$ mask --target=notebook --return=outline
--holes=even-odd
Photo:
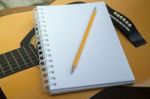
[[[129,84],[133,83],[135,80],[129,65],[117,35],[109,15],[106,6],[104,2],[98,2],[96,3],[92,3],[69,5],[64,5],[42,6],[37,6],[34,11],[35,21],[35,28],[37,41],[37,45],[40,63],[40,66],[45,89],[52,94],[57,94],[70,92],[83,90],[90,89],[105,87],[120,85]],[[71,72],[73,62],[78,50],[86,29],[92,13],[94,8],[98,9],[97,10],[93,23],[81,56],[76,69],[71,75],[70,70]]]

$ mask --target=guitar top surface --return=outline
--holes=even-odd
[[[52,96],[49,94],[43,91],[43,86],[41,78],[40,79],[41,75],[39,68],[35,66],[31,68],[29,68],[23,71],[15,73],[6,77],[2,70],[3,66],[4,68],[4,64],[7,64],[6,68],[10,69],[8,73],[8,74],[12,71],[9,66],[9,65],[6,61],[6,57],[13,58],[12,54],[6,52],[15,51],[10,53],[20,53],[16,50],[22,51],[24,54],[26,49],[30,48],[29,46],[22,49],[17,49],[20,48],[20,43],[22,40],[27,34],[34,26],[34,19],[32,13],[32,11],[28,11],[26,12],[18,13],[6,16],[0,17],[0,50],[0,64],[2,68],[0,70],[0,77],[4,77],[0,79],[0,86],[4,93],[8,99],[53,99],[51,98],[60,99],[76,99],[77,96],[80,99],[87,99],[89,98],[95,94],[100,91],[100,89],[85,91],[79,92],[60,95],[56,96]],[[106,0],[108,4],[108,5],[127,16],[131,19],[145,38],[147,40],[147,44],[143,46],[136,48],[118,31],[117,32],[123,48],[128,59],[128,60],[136,79],[136,84],[134,85],[141,85],[139,84],[146,85],[143,83],[150,81],[150,60],[149,62],[150,56],[150,43],[149,45],[150,39],[150,30],[149,25],[150,27],[149,19],[150,15],[149,11],[150,7],[150,1],[148,0],[143,0],[139,1],[135,0],[125,1],[114,1]],[[76,0],[55,0],[57,1],[52,4],[64,4],[75,1]],[[26,56],[29,61],[25,60],[24,65],[26,61],[27,64],[31,64],[35,63],[29,59],[34,57],[36,59],[33,54],[33,57],[30,57]],[[99,0],[83,0],[86,2],[92,2],[97,1]],[[13,61],[16,66],[15,60],[13,60]],[[20,68],[15,66],[15,68],[19,69]]]

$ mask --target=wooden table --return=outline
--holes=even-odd
[[[147,41],[148,42],[146,45],[136,48],[118,31],[117,32],[124,50],[132,69],[136,79],[136,83],[132,86],[148,86],[150,87],[150,38],[150,27],[149,29],[150,23],[150,12],[149,14],[150,6],[150,1],[148,0],[82,0],[87,2],[104,1],[110,6],[120,12],[129,17],[134,23],[140,32]],[[0,80],[0,87],[1,87],[8,98],[9,99],[62,99],[78,99],[76,98],[86,99],[92,96],[99,91],[101,90],[99,89],[91,90],[79,92],[65,94],[56,96],[52,96],[47,93],[43,92],[42,85],[40,75],[40,70],[36,67],[34,67],[23,71],[4,78]],[[4,16],[0,17],[0,53],[3,53],[14,49],[19,47],[20,42],[28,32],[32,29],[34,25],[34,21],[32,13],[32,11],[27,11],[25,12],[17,13]],[[57,0],[52,4],[63,4],[74,1],[76,0]]]

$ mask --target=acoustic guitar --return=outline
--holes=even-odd
[[[87,99],[89,98],[99,91],[100,89],[91,90],[78,92],[74,93],[65,94],[56,96],[52,96],[47,93],[43,91],[42,83],[40,76],[40,71],[38,67],[38,59],[35,47],[34,45],[33,47],[34,39],[31,43],[24,46],[20,47],[20,43],[24,38],[34,27],[34,19],[32,13],[32,11],[25,11],[27,12],[17,13],[1,17],[0,18],[0,36],[0,47],[1,45],[0,51],[1,55],[0,56],[0,64],[2,68],[0,68],[0,78],[1,76],[0,82],[0,86],[4,93],[8,99],[52,99],[50,98],[60,99],[64,98],[65,99],[77,99],[75,98]],[[132,67],[135,74],[135,75],[138,79],[137,78],[138,83],[144,82],[145,80],[150,79],[150,71],[149,73],[150,67],[147,66],[150,65],[150,62],[145,60],[146,61],[141,62],[137,62],[144,66],[139,68],[133,67]],[[129,47],[125,50],[128,52],[127,57],[131,56],[129,55],[137,49],[131,45],[130,44],[126,39],[121,39],[124,37],[123,36],[119,34],[119,38],[120,37],[123,44],[123,47],[127,46]],[[139,48],[138,47],[138,52],[140,52],[144,54],[142,55],[146,55],[147,54],[142,52],[148,50],[149,49],[148,44]],[[67,0],[65,1],[61,0],[57,2],[54,2],[54,4],[65,4],[71,1]],[[137,59],[129,58],[128,59],[133,61],[130,62],[134,62],[131,65],[137,64],[134,61]],[[85,0],[83,1],[90,2],[95,0]],[[146,72],[141,75],[138,74],[142,72],[144,72],[142,71]],[[150,58],[150,55],[147,55],[146,58]],[[136,57],[136,52],[135,54],[134,52],[134,54]],[[138,54],[137,56],[140,55],[142,54]],[[127,49],[129,48],[130,50]],[[33,68],[28,68],[31,67]],[[17,72],[20,71],[22,72]]]
[[[63,95],[55,96],[51,96],[50,94],[43,91],[43,87],[41,79],[40,71],[37,64],[38,60],[36,51],[35,47],[31,44],[21,47],[20,44],[21,42],[27,34],[28,33],[34,28],[34,21],[32,13],[32,11],[25,11],[27,12],[17,13],[1,17],[0,18],[0,23],[2,23],[0,26],[0,35],[1,33],[0,40],[0,45],[2,46],[0,49],[0,64],[1,62],[0,75],[1,79],[0,80],[0,86],[4,93],[8,99],[49,99],[54,98],[58,99],[62,98],[67,99],[78,97],[84,98],[86,97],[87,98],[92,95],[99,91],[100,90],[94,90],[77,93],[72,93]],[[59,4],[63,4],[67,3],[67,1],[63,3],[57,3]]]

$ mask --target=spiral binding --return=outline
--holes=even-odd
[[[36,41],[36,45],[38,50],[39,60],[40,67],[42,74],[43,81],[44,85],[44,89],[49,90],[50,87],[52,86],[56,86],[56,84],[55,79],[56,79],[54,75],[55,74],[54,69],[54,65],[51,63],[53,62],[52,58],[51,51],[48,38],[47,38],[48,36],[46,28],[46,24],[45,23],[43,10],[42,8],[38,8],[38,7],[34,9],[35,15],[35,23],[36,21],[35,25]],[[52,79],[54,83],[49,82],[52,81]]]

